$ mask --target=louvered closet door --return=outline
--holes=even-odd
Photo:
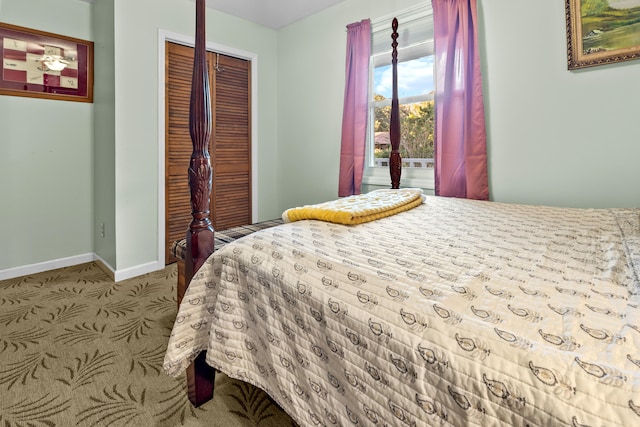
[[[212,131],[210,152],[214,169],[212,202],[213,224],[215,229],[222,229],[251,223],[250,160],[250,62],[208,52],[212,108]],[[184,238],[191,216],[187,170],[192,150],[192,144],[189,133],[189,105],[193,60],[193,48],[166,42],[166,95],[165,182],[165,205],[166,211],[165,242],[166,264],[176,261],[171,257],[170,248],[174,241]],[[217,72],[213,69],[218,59],[218,69],[225,71]]]
[[[223,229],[251,223],[251,190],[250,182],[251,161],[250,73],[250,61],[216,54],[212,54],[211,64],[218,66],[213,67],[214,95],[212,99],[213,135],[214,154],[213,159],[215,178],[213,184],[213,197],[215,209],[214,228]]]

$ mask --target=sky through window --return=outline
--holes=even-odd
[[[398,63],[398,94],[399,98],[428,94],[434,90],[433,77],[433,56],[429,56]],[[379,67],[374,70],[374,93],[384,96],[386,98],[391,98],[392,94],[392,69],[390,65]]]

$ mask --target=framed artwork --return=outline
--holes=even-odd
[[[636,59],[640,59],[640,0],[566,0],[566,15],[568,58],[568,70],[607,64]]]
[[[4,23],[0,23],[0,41],[2,48],[2,69],[0,75],[0,95],[21,96],[83,102],[93,102],[93,42],[63,36]]]

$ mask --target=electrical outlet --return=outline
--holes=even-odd
[[[103,239],[105,236],[105,225],[103,221],[101,224],[100,222],[100,235]]]

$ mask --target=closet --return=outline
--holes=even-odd
[[[219,230],[251,223],[251,65],[250,61],[209,51],[207,55],[211,93],[212,129],[209,149],[213,171],[211,210],[214,229]],[[173,262],[170,249],[174,241],[184,238],[191,216],[191,209],[187,173],[192,147],[189,131],[189,106],[193,61],[193,48],[172,42],[165,42],[165,124],[165,260],[167,264]]]

